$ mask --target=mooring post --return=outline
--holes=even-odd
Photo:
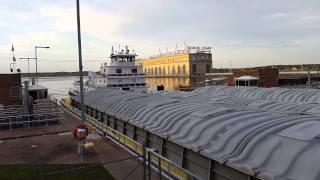
[[[146,143],[144,141],[143,144],[143,179],[146,180],[147,180],[146,175],[146,146],[145,148]]]
[[[159,175],[159,179],[161,180],[162,176],[161,178],[162,174],[161,176],[162,172],[161,165],[161,160],[159,156],[158,159],[158,167]]]
[[[148,157],[147,155],[148,161],[148,180],[151,180],[151,153],[152,152],[148,151]]]

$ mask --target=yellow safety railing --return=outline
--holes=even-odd
[[[188,173],[181,168],[175,165],[163,157],[156,153],[151,151],[149,159],[150,158],[153,164],[155,164],[155,166],[159,167],[159,163],[162,170],[167,172],[168,173],[172,175],[176,178],[183,180],[187,180],[188,178]]]
[[[143,155],[143,145],[127,136],[115,130],[103,123],[98,121],[98,120],[88,115],[86,115],[86,121],[91,124],[94,128],[104,132],[110,137],[120,142],[132,150],[136,153],[140,155]],[[173,163],[160,155],[152,151],[148,151],[149,153],[149,157],[151,161],[156,167],[162,167],[161,168],[161,170],[174,177],[181,180],[188,180],[188,173],[183,169],[177,166]],[[80,117],[81,114],[80,111],[68,105],[63,102],[61,102],[63,107],[71,112],[77,116]],[[160,162],[160,166],[159,166],[159,162]]]

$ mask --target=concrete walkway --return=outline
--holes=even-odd
[[[40,127],[34,128],[0,131],[0,139],[5,139],[0,141],[0,164],[63,164],[94,163],[98,163],[104,161],[109,161],[121,159],[133,156],[129,153],[111,141],[109,141],[104,138],[94,138],[87,141],[95,143],[95,152],[84,156],[82,163],[76,151],[77,147],[77,142],[70,133],[60,133],[63,132],[71,132],[73,127],[80,122],[75,120],[69,115],[65,113],[64,116],[64,121],[62,126]],[[103,166],[117,179],[121,179],[126,176],[128,172],[129,172],[139,164],[139,161],[133,159],[125,161],[106,165]],[[127,179],[143,179],[143,168],[141,167]],[[154,171],[152,173],[152,179],[159,179],[159,175]]]

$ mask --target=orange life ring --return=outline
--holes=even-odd
[[[73,130],[73,134],[74,138],[80,141],[85,139],[87,136],[89,132],[89,131],[88,127],[84,124],[80,124],[76,126]],[[79,133],[79,129],[83,130],[81,131],[83,132]]]

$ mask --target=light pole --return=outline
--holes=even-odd
[[[77,18],[77,26],[78,44],[79,61],[79,65],[80,83],[80,101],[81,117],[81,121],[83,122],[85,121],[84,108],[84,101],[83,84],[83,77],[82,68],[83,70],[82,61],[82,55],[81,40],[81,36],[80,13],[80,9],[79,0],[76,0]]]
[[[14,69],[14,63],[10,63],[10,72],[13,73]]]
[[[37,59],[35,58],[25,57],[27,58],[20,58],[18,59],[24,60],[28,60],[28,70],[29,82],[29,84],[31,80],[30,71],[30,64],[29,63],[30,59]]]
[[[82,61],[82,54],[81,41],[81,37],[80,20],[80,9],[79,0],[76,0],[77,18],[77,26],[78,44],[79,61],[79,65],[80,83],[80,103],[81,117],[81,121],[84,122],[85,122],[84,105],[84,101],[83,84],[83,77],[82,68],[83,70]],[[80,154],[81,158],[81,162],[83,161],[82,154],[82,144],[83,143],[79,142]]]
[[[35,46],[35,53],[36,67],[36,84],[38,82],[37,69],[37,58],[38,60],[37,53],[37,49],[39,48],[48,49],[51,47],[45,46]]]

